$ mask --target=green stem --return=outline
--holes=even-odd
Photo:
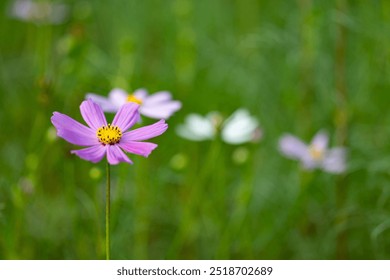
[[[109,260],[110,258],[110,165],[107,161],[107,166],[106,168],[107,172],[107,176],[106,195],[106,260]]]
[[[336,98],[338,106],[336,112],[336,138],[338,146],[347,146],[348,138],[348,110],[347,112],[348,93],[346,67],[347,37],[348,31],[345,25],[338,24],[335,51],[335,76]],[[348,218],[345,212],[345,204],[348,194],[348,186],[347,177],[343,176],[339,176],[336,183],[336,204],[339,212],[336,223],[340,231],[337,236],[336,245],[336,259],[348,259],[348,233],[346,229],[347,228]],[[348,10],[348,1],[344,0],[337,0],[337,9],[343,14],[347,14]]]

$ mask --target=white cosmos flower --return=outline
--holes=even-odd
[[[14,0],[9,9],[9,14],[13,17],[23,21],[29,22],[33,22],[39,24],[60,24],[64,22],[68,17],[69,13],[69,8],[67,5],[60,3],[53,3],[50,1],[19,0],[18,0]]]
[[[118,111],[121,106],[127,102],[134,102],[140,105],[139,110],[140,114],[155,119],[167,119],[175,112],[181,108],[181,101],[172,100],[171,92],[165,91],[160,91],[150,95],[148,93],[145,89],[138,89],[131,94],[128,93],[122,89],[118,88],[115,88],[108,93],[108,97],[104,97],[93,93],[86,94],[86,99],[92,99],[93,101],[101,106],[104,112],[109,112],[114,113]]]
[[[341,147],[328,148],[328,143],[329,139],[328,134],[323,131],[319,131],[313,138],[309,145],[306,144],[299,139],[292,135],[286,134],[281,137],[279,141],[279,149],[286,157],[299,160],[304,168],[309,170],[317,168],[321,169],[330,173],[343,173],[346,169],[346,149]]]
[[[225,120],[224,121],[220,113],[216,112],[211,112],[204,116],[196,114],[191,114],[186,117],[185,123],[177,127],[177,133],[182,137],[190,140],[197,141],[210,140],[215,138],[219,133],[223,141],[230,144],[241,144],[247,142],[259,140],[261,137],[261,131],[257,119],[251,116],[247,110],[242,108],[235,111],[230,117]]]

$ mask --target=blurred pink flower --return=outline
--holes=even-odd
[[[19,0],[14,0],[9,9],[9,14],[13,17],[23,21],[31,22],[39,24],[60,24],[64,22],[67,18],[69,14],[69,8],[67,5],[59,3],[54,3],[50,1]]]
[[[120,107],[111,124],[107,124],[104,114],[100,106],[91,100],[82,101],[80,108],[81,114],[88,127],[65,115],[58,112],[54,112],[51,120],[57,131],[58,136],[73,144],[90,147],[79,150],[72,150],[71,153],[75,154],[81,158],[95,163],[100,161],[106,155],[109,163],[113,165],[122,162],[133,163],[122,150],[131,153],[147,157],[157,146],[156,144],[147,142],[139,142],[160,135],[165,132],[168,126],[163,119],[151,125],[125,132],[130,128],[139,120],[138,104],[132,103],[127,103]]]
[[[329,149],[328,144],[329,139],[328,134],[320,130],[314,137],[309,145],[304,143],[293,135],[287,134],[281,137],[279,141],[279,149],[286,157],[299,160],[302,164],[304,168],[310,170],[316,168],[321,169],[330,173],[343,173],[346,169],[346,152],[345,148],[337,147]]]
[[[174,112],[178,111],[181,107],[181,102],[173,100],[170,92],[166,91],[162,91],[149,95],[145,89],[140,89],[136,90],[133,94],[129,94],[125,91],[118,88],[114,88],[109,94],[107,98],[102,96],[91,93],[87,94],[86,97],[91,99],[102,107],[104,112],[116,112],[124,103],[131,102],[136,103],[140,105],[139,110],[141,114],[147,117],[158,119],[168,119]]]

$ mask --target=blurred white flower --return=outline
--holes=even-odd
[[[328,143],[329,139],[328,134],[320,130],[313,138],[310,144],[308,145],[304,143],[293,135],[287,134],[281,137],[279,141],[279,149],[286,157],[299,160],[305,169],[311,170],[317,168],[321,169],[330,173],[343,173],[346,169],[346,149],[341,147],[328,148]]]
[[[236,144],[236,145],[252,141],[256,141],[260,139],[262,135],[257,119],[251,116],[247,110],[242,108],[235,111],[230,117],[225,120],[222,117],[218,112],[210,112],[204,117],[197,114],[191,114],[186,117],[185,123],[177,127],[177,133],[182,137],[190,140],[197,141],[210,140],[215,138],[219,133],[223,141],[230,144]]]
[[[87,99],[92,99],[93,101],[101,106],[104,112],[117,112],[121,106],[127,102],[133,102],[140,105],[139,110],[140,114],[155,119],[168,119],[173,114],[181,108],[181,101],[172,100],[171,92],[165,91],[160,91],[150,95],[148,93],[145,89],[137,89],[134,93],[130,94],[119,88],[115,88],[108,93],[108,97],[97,95],[93,93],[88,93],[86,96]]]
[[[39,24],[60,24],[64,22],[68,17],[69,13],[69,8],[67,5],[60,3],[53,3],[49,1],[20,0],[16,0],[12,2],[9,10],[10,16],[23,21],[32,22]]]
[[[216,134],[217,128],[216,130],[217,124],[215,123],[219,122],[220,117],[219,113],[215,112],[210,112],[204,117],[200,115],[196,114],[190,114],[185,118],[185,123],[178,126],[176,132],[182,137],[190,140],[197,141],[209,140],[214,138]]]
[[[255,118],[250,116],[250,114],[247,110],[243,109],[238,109],[223,123],[222,128],[221,135],[223,140],[228,143],[233,144],[239,144],[251,141],[255,141],[261,139],[261,133],[258,127],[258,122]]]

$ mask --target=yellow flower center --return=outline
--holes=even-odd
[[[127,98],[127,102],[131,102],[136,103],[140,105],[142,104],[142,100],[138,98],[134,95],[133,94],[129,94]]]
[[[324,155],[324,153],[323,149],[319,149],[319,148],[312,145],[312,146],[309,147],[309,152],[311,157],[315,160],[319,160],[323,159]]]
[[[96,133],[99,141],[100,142],[105,145],[113,145],[119,142],[122,136],[122,132],[120,128],[116,126],[111,126],[111,124],[106,125],[108,126],[103,126],[98,129]]]

